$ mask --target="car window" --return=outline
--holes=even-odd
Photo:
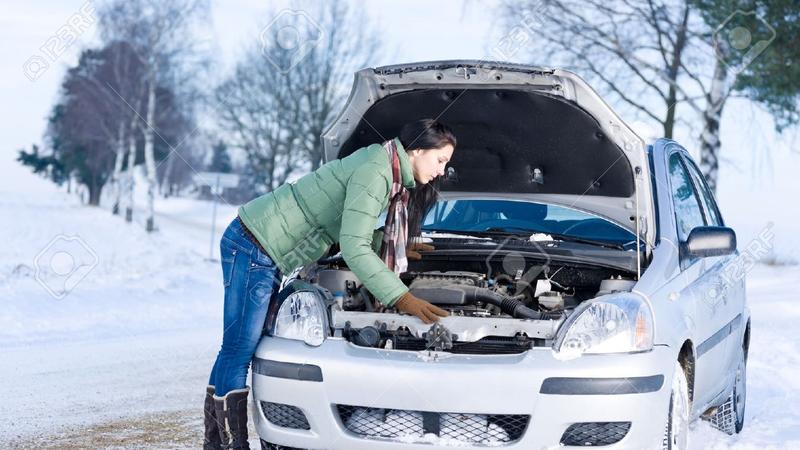
[[[698,192],[700,193],[706,218],[709,225],[722,226],[723,224],[716,202],[703,176],[691,160],[684,160],[693,180]]]
[[[599,216],[575,209],[557,205],[525,201],[481,198],[475,199],[439,200],[423,220],[423,230],[454,231],[475,231],[504,230],[512,232],[525,231],[567,235],[580,238],[626,244],[636,240],[635,235],[628,230]]]
[[[681,241],[685,241],[693,228],[705,225],[705,223],[698,196],[690,179],[690,177],[678,153],[673,153],[669,159],[669,177],[677,226],[678,236]]]

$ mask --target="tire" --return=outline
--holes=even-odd
[[[690,414],[690,404],[687,378],[682,366],[676,361],[673,373],[672,385],[668,413],[668,418],[662,442],[662,450],[684,450],[688,448],[688,429]]]
[[[743,428],[746,403],[746,359],[744,349],[742,349],[740,353],[736,371],[736,376],[733,388],[731,393],[724,403],[718,407],[713,414],[707,419],[714,428],[731,435],[741,432]]]

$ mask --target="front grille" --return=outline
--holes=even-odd
[[[344,426],[352,433],[367,438],[393,440],[412,441],[427,434],[432,434],[444,439],[460,441],[478,446],[494,446],[516,442],[522,437],[530,419],[529,415],[478,414],[470,413],[443,413],[337,405],[336,409]]]
[[[298,448],[285,446],[271,443],[262,439],[260,441],[262,450],[305,450]]]
[[[462,342],[454,341],[451,349],[445,351],[457,354],[515,354],[522,353],[531,349],[533,345],[533,341],[528,339],[520,339],[515,337],[493,336],[487,336],[477,341],[471,342]],[[394,337],[393,342],[393,348],[399,350],[422,351],[434,348],[427,344],[426,339],[399,335]]]
[[[563,434],[561,438],[561,444],[571,446],[600,446],[613,444],[623,439],[626,435],[630,428],[631,422],[587,422],[585,423],[575,423],[569,426]]]
[[[310,426],[304,413],[297,407],[290,405],[261,401],[261,407],[264,414],[268,421],[277,426],[293,429],[297,429],[310,430]]]

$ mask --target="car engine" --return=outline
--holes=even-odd
[[[616,291],[630,291],[635,282],[624,274],[605,268],[592,269],[563,266],[544,267],[533,276],[527,271],[528,279],[518,273],[513,276],[459,270],[406,272],[400,276],[412,294],[448,311],[452,317],[433,325],[425,325],[417,318],[402,314],[377,302],[350,270],[334,263],[317,267],[306,279],[330,292],[333,300],[330,306],[333,324],[336,334],[359,346],[390,349],[421,350],[438,350],[459,353],[518,353],[536,346],[550,345],[560,324],[582,301]]]

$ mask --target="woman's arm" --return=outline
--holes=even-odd
[[[380,259],[373,249],[373,234],[378,217],[388,201],[391,179],[384,167],[376,163],[366,163],[355,170],[347,183],[339,240],[342,255],[348,266],[372,294],[384,305],[391,306],[401,296],[409,290],[395,273]]]

